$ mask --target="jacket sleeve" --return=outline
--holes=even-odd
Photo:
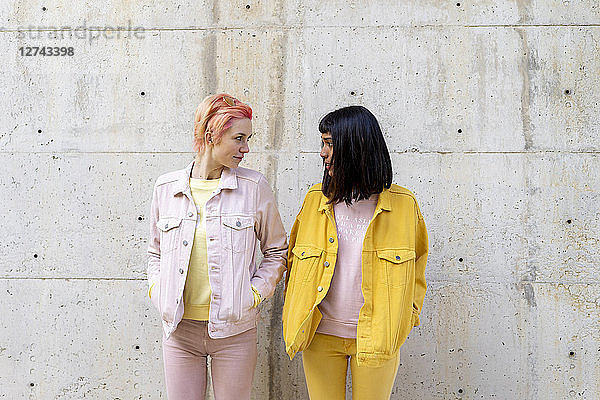
[[[157,190],[155,185],[153,192],[149,218],[150,226],[148,242],[148,257],[147,274],[149,289],[149,296],[153,287],[158,281],[160,274],[160,233],[157,227],[157,222],[159,218],[159,210],[158,205]]]
[[[299,227],[300,223],[300,214],[297,215],[293,226],[290,235],[289,245],[287,255],[287,267],[285,279],[284,294],[284,298],[287,290],[289,280],[292,266],[292,262],[293,258],[292,249],[294,248]]]
[[[417,326],[420,324],[419,315],[421,312],[427,287],[424,274],[428,255],[428,239],[427,232],[424,220],[418,206],[415,201],[416,211],[416,217],[417,221],[416,225],[415,248],[416,255],[415,264],[415,287],[413,301],[413,317],[412,315],[413,326]]]
[[[275,201],[273,193],[268,183],[264,177],[259,179],[256,209],[257,224],[255,230],[260,243],[261,251],[264,257],[251,280],[251,284],[257,289],[263,300],[272,296],[274,292],[276,285],[282,277],[286,265],[287,237]]]

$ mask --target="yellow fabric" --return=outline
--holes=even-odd
[[[424,272],[428,253],[428,242],[425,224],[413,194],[409,190],[393,185],[380,193],[376,209],[367,229],[362,249],[362,279],[361,288],[364,298],[364,304],[360,311],[357,329],[357,361],[359,365],[378,366],[395,355],[413,327],[418,325],[426,289]],[[288,355],[293,358],[296,353],[305,349],[311,342],[322,316],[317,306],[327,294],[337,257],[337,241],[335,221],[332,209],[318,183],[309,190],[291,231],[288,253],[284,308],[283,306],[283,333]]]
[[[154,283],[150,286],[148,294],[149,298],[151,298],[153,288],[155,285],[155,283]]]
[[[220,179],[208,180],[190,178],[190,186],[192,195],[197,211],[197,222],[183,295],[184,309],[183,319],[204,320],[209,320],[209,315],[211,290],[208,276],[207,253],[206,234],[204,217],[203,212],[204,206],[218,186]]]
[[[399,354],[397,353],[378,367],[358,366],[356,359],[356,339],[345,338],[317,333],[310,344],[303,352],[302,359],[310,400],[345,400],[348,359],[350,356],[350,363],[352,386],[352,400],[388,400],[390,397],[399,363]]]
[[[253,294],[254,299],[253,308],[257,307],[262,301],[262,297],[258,291],[254,286],[255,285],[251,285],[251,287]]]

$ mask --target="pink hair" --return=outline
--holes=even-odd
[[[219,143],[222,138],[223,132],[229,128],[234,120],[241,119],[252,119],[252,109],[248,105],[225,93],[219,93],[205,98],[196,109],[194,120],[194,149],[197,153],[205,148],[205,134],[207,131],[211,133],[213,143]]]

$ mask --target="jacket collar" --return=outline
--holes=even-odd
[[[190,190],[189,181],[194,163],[193,160],[185,169],[181,170],[176,180],[173,191],[173,196],[182,193],[186,193]],[[238,187],[237,178],[237,173],[236,169],[223,168],[218,190],[225,189],[235,189]]]
[[[320,203],[318,209],[319,212],[322,212],[326,210],[331,210],[331,206],[333,205],[327,203],[328,199],[326,196],[321,193],[320,199]]]
[[[376,206],[376,210],[383,210],[390,211],[392,210],[389,189],[384,189],[379,195],[378,201]],[[327,203],[328,200],[326,196],[321,195],[320,201],[318,209],[319,212],[323,212],[325,210],[331,210],[332,205]]]
[[[391,196],[389,190],[390,189],[384,189],[379,195],[378,203],[377,204],[376,209],[379,209],[388,211],[392,211],[391,203]]]

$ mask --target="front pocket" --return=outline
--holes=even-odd
[[[160,247],[161,255],[168,253],[174,250],[176,246],[178,236],[180,233],[180,229],[182,218],[170,217],[163,217],[165,218],[160,218],[156,224],[156,226],[160,231]]]
[[[388,285],[392,287],[400,287],[406,285],[410,268],[414,268],[415,252],[414,250],[404,249],[383,249],[376,251],[381,266],[385,268],[388,282]]]
[[[251,216],[222,216],[223,234],[223,248],[231,250],[235,252],[240,252],[245,250],[250,244],[250,235],[255,234],[251,228],[254,226],[254,218]]]
[[[292,278],[297,281],[302,282],[313,282],[319,261],[324,250],[311,246],[295,246],[292,250],[294,257],[292,268],[296,272]]]

